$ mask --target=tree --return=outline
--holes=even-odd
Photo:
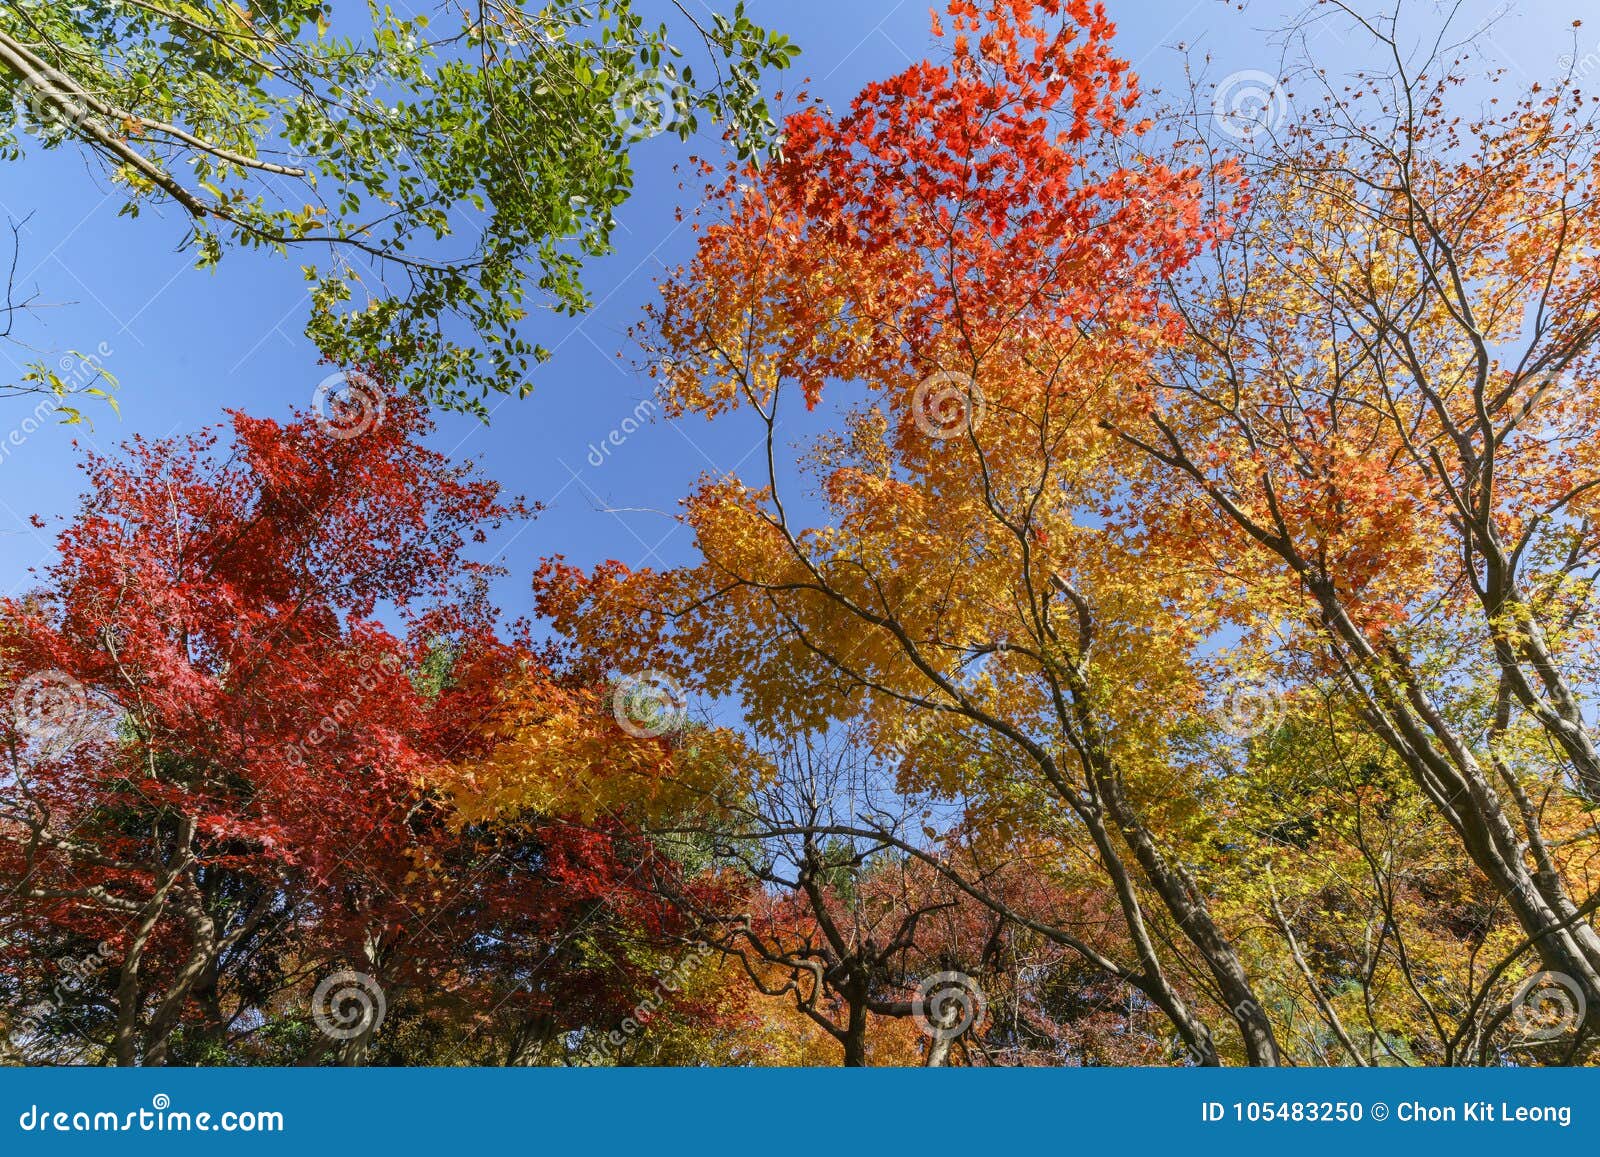
[[[766,451],[759,478],[702,478],[682,507],[701,561],[661,572],[547,559],[533,583],[551,637],[500,618],[478,550],[489,527],[536,511],[422,445],[429,428],[409,352],[357,365],[364,394],[282,423],[233,414],[228,428],[86,457],[90,488],[33,593],[0,602],[0,866],[17,885],[0,906],[6,1029],[30,1060],[168,1064],[1568,1064],[1600,1061],[1595,669],[1599,404],[1588,389],[1600,333],[1594,103],[1567,77],[1471,122],[1453,116],[1472,46],[1411,71],[1400,28],[1332,0],[1394,60],[1347,93],[1310,68],[1323,99],[1248,133],[1208,112],[1150,122],[1103,12],[1077,0],[952,0],[947,55],[871,85],[839,115],[807,105],[786,123],[782,159],[705,169],[715,217],[640,329],[671,420],[749,421]],[[840,407],[839,422],[787,452],[799,405]],[[737,728],[689,716],[695,693],[742,710]]]
[[[752,1060],[765,1050],[734,1030],[753,1019],[747,1000],[702,935],[696,912],[723,907],[743,886],[715,869],[700,845],[677,834],[719,792],[736,791],[749,770],[742,747],[727,731],[691,724],[678,704],[651,699],[660,689],[645,676],[608,681],[599,665],[552,645],[487,678],[488,708],[466,715],[460,753],[433,781],[456,824],[528,874],[506,879],[504,893],[473,886],[473,918],[457,932],[434,929],[440,968],[470,970],[475,986],[451,998],[465,1009],[493,1008],[498,1019],[514,1018],[512,1062],[645,1063],[669,1057],[722,1060],[741,1047]],[[459,873],[475,880],[484,869],[465,865]]]
[[[753,25],[740,6],[703,24],[680,6],[684,25],[703,42],[713,79],[702,84],[663,24],[652,28],[623,0],[585,6],[495,1],[473,7],[447,28],[373,7],[370,26],[345,26],[321,0],[246,6],[95,0],[12,5],[0,13],[0,91],[12,116],[0,128],[0,149],[16,159],[25,142],[80,149],[126,191],[125,212],[135,216],[148,204],[171,204],[189,220],[185,243],[205,267],[238,245],[284,253],[326,250],[323,261],[303,266],[313,294],[308,333],[329,360],[342,366],[388,359],[405,385],[445,403],[476,408],[490,391],[529,391],[529,365],[549,354],[522,333],[530,308],[578,313],[588,302],[579,277],[583,260],[609,251],[616,211],[632,190],[629,145],[663,130],[688,138],[703,117],[724,122],[741,156],[761,156],[777,142],[759,84],[763,70],[786,68],[798,51],[786,38]]]
[[[932,915],[958,906],[951,891],[931,888],[880,842],[839,835],[844,801],[871,789],[855,745],[816,742],[753,757],[770,766],[759,782],[740,792],[718,791],[707,826],[687,830],[710,838],[716,856],[735,865],[750,886],[715,905],[695,904],[694,914],[711,942],[736,961],[760,995],[781,1000],[835,1042],[845,1067],[862,1067],[883,1054],[868,1038],[872,1025],[918,1013],[906,990],[916,986],[915,965],[925,945],[919,931]]]
[[[21,885],[11,902],[115,948],[108,1050],[119,1063],[163,1063],[194,1002],[202,1006],[205,1031],[222,1034],[240,1010],[223,1011],[225,971],[267,969],[315,900],[343,896],[341,937],[321,949],[335,955],[381,935],[407,897],[399,882],[409,847],[404,817],[434,761],[432,712],[451,698],[430,700],[410,677],[433,639],[452,635],[469,648],[485,630],[481,567],[463,554],[471,538],[522,508],[414,442],[424,423],[415,403],[390,399],[387,419],[356,440],[331,424],[303,416],[286,425],[235,414],[226,458],[216,431],[167,442],[134,442],[123,460],[89,456],[90,491],[38,593],[4,605],[1,647],[13,709],[7,716],[4,854]],[[409,624],[409,638],[392,636],[374,617],[381,602]]]
[[[1009,909],[1062,926],[1116,925],[1116,915],[1099,911],[1093,890],[1052,876],[1053,863],[1021,857],[987,858],[983,837],[957,831],[944,834],[944,863],[905,851],[889,833],[928,823],[939,800],[895,791],[885,768],[860,739],[848,734],[807,738],[764,757],[773,767],[754,790],[719,803],[719,821],[709,832],[719,852],[759,885],[735,909],[699,912],[700,921],[743,967],[758,992],[786,1003],[834,1040],[845,1065],[900,1063],[948,1064],[953,1054],[970,1064],[1061,1063],[1091,1055],[1160,1057],[1167,1051],[1161,1038],[1135,1033],[1128,1019],[1105,1013],[1126,1001],[1127,993],[1088,968],[1076,974],[1074,951],[1012,920]],[[1086,934],[1114,952],[1115,934]]]
[[[1215,143],[1230,173],[1247,153],[1254,193],[1251,209],[1212,261],[1171,280],[1170,299],[1185,321],[1187,341],[1164,350],[1135,411],[1106,421],[1153,465],[1129,503],[1129,514],[1217,570],[1259,610],[1252,631],[1279,623],[1280,651],[1313,675],[1335,680],[1510,911],[1525,935],[1493,974],[1509,980],[1529,956],[1576,987],[1588,1009],[1572,1048],[1600,1029],[1600,941],[1591,918],[1599,901],[1577,866],[1593,851],[1592,809],[1600,794],[1594,730],[1584,705],[1594,694],[1597,406],[1589,382],[1598,356],[1595,103],[1572,75],[1505,100],[1505,109],[1463,121],[1452,103],[1479,62],[1472,43],[1407,62],[1399,14],[1376,23],[1336,1],[1326,18],[1352,21],[1384,60],[1345,90],[1307,63],[1297,74],[1312,94],[1302,118],[1239,144]],[[1502,1023],[1515,1002],[1494,1004]]]
[[[672,575],[546,575],[543,610],[598,649],[672,664],[684,680],[740,690],[748,721],[762,735],[864,716],[890,741],[920,729],[944,733],[946,756],[913,762],[916,784],[973,800],[975,823],[1014,824],[1027,807],[1047,809],[1035,832],[1105,874],[1126,925],[1132,960],[1118,962],[1059,925],[1047,932],[1152,1000],[1200,1059],[1216,1062],[1211,1030],[1167,970],[1161,939],[1180,936],[1206,964],[1206,983],[1254,1063],[1276,1063],[1279,1048],[1243,961],[1178,843],[1162,837],[1163,815],[1184,809],[1193,770],[1167,762],[1165,734],[1199,707],[1193,655],[1215,613],[1154,541],[1092,525],[1119,485],[1103,417],[1124,404],[1117,385],[1140,377],[1150,350],[1175,337],[1176,319],[1156,302],[1159,278],[1180,268],[1224,230],[1228,212],[1207,213],[1195,170],[1115,160],[1118,142],[1136,142],[1148,126],[1127,121],[1139,90],[1110,48],[1111,24],[1088,4],[956,5],[950,64],[920,64],[866,89],[837,121],[813,109],[790,118],[786,159],[764,173],[734,173],[719,190],[728,221],[706,228],[696,261],[667,282],[647,333],[672,414],[750,412],[766,432],[767,477],[755,488],[735,478],[709,479],[687,504],[705,565]],[[777,416],[792,392],[814,407],[834,379],[862,385],[875,399],[799,462],[830,522],[806,530],[781,492]],[[1154,927],[1151,905],[1171,924]]]
[[[212,1060],[241,1055],[360,1064],[376,1055],[383,1004],[392,1003],[400,1025],[442,1016],[463,1031],[492,1006],[533,1032],[512,1057],[557,1033],[624,1014],[648,970],[635,957],[677,927],[658,875],[673,868],[625,827],[596,832],[555,814],[525,818],[515,831],[477,828],[449,801],[457,764],[494,757],[494,724],[508,688],[525,687],[543,670],[525,643],[499,641],[483,591],[490,569],[468,554],[491,526],[531,511],[418,443],[427,426],[417,401],[387,396],[381,420],[353,438],[349,426],[303,415],[286,424],[234,414],[229,444],[215,431],[163,443],[134,442],[125,459],[88,458],[91,489],[38,593],[3,606],[7,776],[0,851],[17,881],[8,926],[43,926],[60,945],[103,943],[109,989],[73,1018],[39,1026],[35,1046],[72,1027],[119,1064]],[[359,977],[334,997],[368,1002],[365,1017],[327,1031],[308,1032],[303,989],[343,967]]]

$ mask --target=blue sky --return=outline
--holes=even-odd
[[[0,167],[0,213],[25,219],[18,280],[48,306],[20,324],[15,335],[30,346],[0,345],[0,370],[14,380],[33,356],[54,363],[68,350],[109,349],[104,363],[120,380],[121,417],[95,410],[95,428],[45,426],[0,458],[0,590],[15,593],[29,585],[28,569],[50,559],[57,517],[72,512],[82,485],[73,438],[106,450],[135,432],[155,437],[216,423],[224,406],[277,416],[307,403],[327,371],[301,333],[307,302],[296,262],[231,252],[215,271],[199,272],[176,246],[185,229],[177,213],[118,218],[119,199],[76,157],[63,150]],[[690,255],[691,233],[673,220],[681,196],[671,169],[691,148],[663,136],[637,145],[637,196],[622,210],[616,253],[589,269],[596,308],[580,321],[551,316],[539,336],[556,354],[538,374],[531,398],[499,400],[488,426],[462,415],[441,415],[435,443],[548,509],[538,521],[493,543],[509,573],[497,594],[511,615],[527,611],[529,576],[542,555],[559,552],[584,565],[612,557],[634,566],[679,564],[693,559],[691,536],[666,516],[699,475],[738,469],[753,449],[751,427],[717,431],[698,421],[653,424],[632,434],[595,466],[590,455],[652,393],[627,334],[663,270]],[[805,51],[784,88],[803,75],[812,93],[841,108],[864,82],[896,71],[929,51],[927,0],[748,0],[753,18],[787,32]],[[1304,0],[1255,0],[1243,10],[1224,0],[1106,0],[1119,29],[1119,45],[1149,89],[1181,82],[1183,52],[1212,54],[1209,74],[1217,80],[1238,70],[1276,71],[1280,53],[1266,33],[1305,7]],[[1552,76],[1573,47],[1572,26],[1593,0],[1526,0],[1491,31],[1489,46],[1517,81]],[[1316,46],[1331,70],[1350,66],[1355,47],[1330,34]],[[1600,70],[1600,21],[1578,33],[1580,66]],[[0,440],[19,427],[34,403],[0,398]],[[1467,0],[1460,26],[1468,30],[1506,5]],[[52,521],[44,532],[27,525],[35,512]],[[640,8],[669,11],[665,0],[640,0]]]

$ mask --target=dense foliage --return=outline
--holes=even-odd
[[[610,252],[618,208],[632,192],[631,145],[663,131],[687,138],[705,117],[724,123],[741,156],[762,156],[776,144],[776,128],[758,83],[764,70],[788,67],[797,51],[783,36],[754,26],[741,9],[683,27],[704,50],[692,55],[674,45],[675,29],[647,23],[627,0],[581,5],[491,1],[448,12],[450,25],[380,7],[295,0],[262,4],[37,0],[0,9],[0,152],[14,158],[28,145],[77,148],[105,170],[133,216],[150,204],[175,206],[189,223],[184,243],[206,267],[237,246],[300,255],[312,298],[307,332],[333,362],[390,360],[413,390],[447,403],[474,408],[492,391],[530,391],[530,367],[549,353],[526,329],[533,311],[579,312],[589,301],[579,276],[585,259]]]
[[[17,1057],[102,1063],[1253,1065],[1574,1064],[1600,1061],[1600,758],[1594,716],[1600,476],[1600,134],[1594,98],[1558,79],[1469,122],[1454,112],[1473,50],[1321,101],[1269,138],[1207,131],[1200,117],[1151,116],[1104,9],[1085,0],[952,0],[933,30],[943,54],[867,86],[846,110],[805,105],[786,119],[781,155],[703,166],[709,217],[639,329],[672,420],[747,428],[763,448],[754,477],[708,476],[683,501],[699,560],[681,568],[575,567],[553,550],[533,577],[537,629],[490,606],[481,547],[490,529],[539,512],[429,448],[415,360],[355,343],[337,349],[372,388],[358,412],[260,419],[84,460],[89,490],[33,593],[0,604],[4,752],[0,993]],[[781,416],[830,405],[840,418],[798,445]],[[267,228],[262,202],[212,191],[236,205],[229,229]],[[690,699],[738,708],[701,721]]]

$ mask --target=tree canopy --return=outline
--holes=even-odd
[[[251,5],[95,0],[89,3],[23,3],[0,12],[0,92],[9,115],[0,126],[0,152],[14,162],[27,147],[76,148],[103,168],[133,217],[150,203],[176,206],[189,224],[183,243],[207,267],[235,247],[266,249],[299,259],[311,294],[307,335],[337,365],[388,360],[408,387],[440,403],[475,408],[492,392],[529,392],[531,367],[549,356],[532,313],[579,313],[589,300],[580,277],[584,259],[611,251],[617,210],[632,191],[631,145],[663,131],[687,140],[706,121],[722,123],[739,155],[758,159],[774,149],[779,136],[760,83],[765,71],[787,68],[799,50],[784,36],[753,25],[741,6],[703,20],[683,9],[678,27],[647,23],[629,1],[529,5],[498,0],[453,12],[447,24],[371,5],[360,19],[319,0]]]
[[[494,200],[488,256],[460,281],[426,265],[367,322],[331,308],[312,324],[368,397],[83,456],[87,492],[31,591],[0,601],[0,861],[17,885],[0,903],[9,1041],[23,1059],[126,1064],[1560,1065],[1600,1063],[1600,785],[1594,584],[1600,574],[1598,105],[1571,74],[1502,95],[1471,119],[1457,107],[1477,61],[1472,40],[1416,65],[1388,22],[1353,22],[1386,65],[1357,92],[1335,86],[1306,55],[1297,117],[1243,132],[1197,90],[1175,107],[1143,92],[1103,7],[1083,0],[949,0],[926,58],[869,83],[841,109],[808,99],[772,125],[753,84],[791,51],[737,14],[706,29],[727,73],[703,91],[626,7],[521,12],[492,6],[453,39],[386,17],[372,124],[340,110],[360,52],[311,5],[271,11],[25,6],[0,18],[0,51],[33,53],[57,107],[125,111],[128,122],[23,114],[27,129],[110,158],[131,199],[190,197],[197,245],[331,243],[405,266],[407,230],[534,157],[501,155],[534,108],[579,120],[517,210]],[[546,537],[526,608],[496,605],[489,532],[542,511],[429,444],[430,409],[516,347],[474,310],[508,307],[496,260],[580,305],[568,224],[598,253],[627,180],[615,99],[657,68],[681,82],[659,123],[688,132],[699,114],[729,125],[728,154],[698,165],[707,190],[689,259],[668,270],[634,334],[658,385],[662,420],[736,431],[757,451],[681,496],[694,557],[679,565],[578,564]],[[333,185],[362,174],[340,211],[297,219],[270,178]],[[477,334],[461,347],[392,341],[459,309]],[[187,38],[193,72],[140,78],[155,36]],[[340,233],[387,192],[400,212],[383,228]],[[274,173],[267,143],[317,153],[306,173]],[[442,170],[403,176],[407,132]]]

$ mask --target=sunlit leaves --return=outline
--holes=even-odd
[[[740,158],[763,159],[780,143],[761,85],[764,72],[787,67],[799,51],[783,36],[754,25],[739,6],[698,29],[651,26],[624,0],[584,6],[490,3],[443,25],[374,7],[366,21],[313,0],[248,11],[230,4],[166,6],[97,2],[11,5],[0,17],[0,95],[11,116],[0,126],[0,148],[14,160],[31,140],[47,147],[78,146],[102,162],[133,216],[149,203],[175,203],[190,223],[185,242],[201,266],[215,265],[233,247],[323,253],[304,269],[312,306],[307,332],[328,359],[343,365],[389,359],[406,386],[448,405],[478,409],[492,392],[528,392],[534,366],[549,356],[536,315],[580,312],[589,302],[580,275],[585,259],[610,252],[616,210],[632,192],[631,146],[662,131],[686,139],[707,123],[723,123]],[[711,55],[710,80],[702,81],[671,38],[687,36]]]

